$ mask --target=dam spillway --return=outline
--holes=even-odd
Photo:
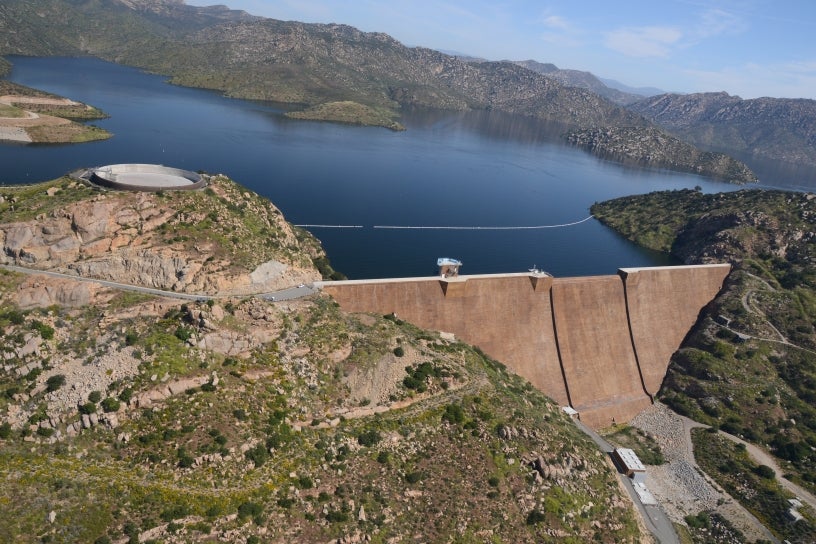
[[[449,332],[480,349],[526,379],[561,405],[571,405],[586,424],[598,428],[626,421],[651,404],[662,383],[672,354],[676,351],[706,305],[715,298],[730,270],[729,264],[620,269],[617,275],[570,278],[555,278],[539,273],[340,281],[319,284],[345,311],[395,315],[422,328]]]

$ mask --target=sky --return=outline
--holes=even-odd
[[[316,23],[344,23],[368,32],[384,32],[408,46],[420,46],[495,60],[532,60],[554,64],[560,68],[588,71],[599,77],[613,79],[633,87],[654,87],[669,92],[726,92],[747,99],[765,96],[816,99],[816,0],[806,0],[556,0],[187,0],[187,4],[203,6],[217,3],[269,18]]]

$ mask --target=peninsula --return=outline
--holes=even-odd
[[[102,129],[79,122],[106,118],[106,114],[97,109],[82,103],[41,91],[6,81],[0,80],[0,142],[37,143],[79,143],[109,138],[112,134]]]

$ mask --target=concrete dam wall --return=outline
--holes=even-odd
[[[540,274],[518,274],[347,281],[321,283],[323,291],[333,296],[345,311],[392,314],[423,328],[451,332],[464,341],[477,346],[562,405],[572,405],[585,423],[598,428],[627,421],[651,403],[665,376],[670,358],[696,321],[702,308],[716,296],[730,270],[730,264],[620,269],[618,275],[572,278],[554,278]]]

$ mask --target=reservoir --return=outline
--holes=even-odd
[[[334,267],[352,279],[433,275],[439,256],[462,260],[462,274],[521,272],[535,266],[558,276],[613,274],[617,268],[674,264],[666,256],[636,247],[588,216],[591,203],[623,195],[700,186],[706,192],[736,190],[736,186],[690,175],[630,168],[606,162],[561,142],[561,128],[494,112],[453,112],[413,111],[404,113],[405,132],[286,119],[281,105],[230,99],[213,92],[169,85],[165,78],[95,59],[35,58],[13,57],[12,81],[88,103],[105,111],[111,117],[93,123],[115,134],[110,140],[76,145],[0,145],[0,183],[13,184],[50,180],[79,168],[120,163],[154,163],[196,171],[222,173],[271,200],[291,223],[306,225],[321,240]],[[470,227],[455,229],[382,227]],[[329,228],[340,224],[358,228]]]

